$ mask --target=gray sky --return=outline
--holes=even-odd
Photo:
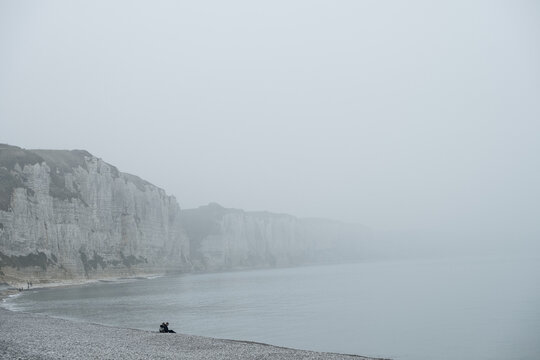
[[[540,3],[536,1],[289,1],[0,1],[0,141],[28,148],[85,149],[126,172],[136,174],[174,194],[184,209],[214,201],[228,207],[291,213],[303,217],[327,217],[365,224],[378,230],[435,232],[465,239],[481,238],[512,242],[540,240]]]

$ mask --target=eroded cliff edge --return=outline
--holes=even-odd
[[[179,220],[180,209],[174,197],[168,196],[165,191],[135,176],[119,172],[114,166],[108,164],[85,151],[77,150],[27,150],[7,145],[0,145],[0,278],[5,282],[20,279],[58,279],[92,278],[178,271],[191,268],[189,261],[189,242],[184,233]]]

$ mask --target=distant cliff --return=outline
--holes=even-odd
[[[135,176],[120,172],[117,168],[82,150],[28,150],[0,143],[0,282],[12,282],[27,279],[53,280],[133,275],[182,271],[209,271],[244,268],[290,266],[310,263],[331,262],[357,259],[361,256],[360,241],[367,238],[366,228],[323,219],[300,219],[289,215],[228,209],[212,204],[195,209],[181,210],[175,198],[167,195],[165,191]]]
[[[210,204],[196,209],[182,210],[181,220],[190,241],[191,261],[196,269],[215,270],[261,267],[288,266],[311,263],[332,262],[348,260],[356,260],[361,257],[360,240],[368,239],[368,231],[364,227],[323,219],[300,219],[289,215],[264,212],[248,212],[241,210],[223,208],[217,204]]]
[[[116,168],[84,151],[42,150],[27,150],[7,145],[0,145],[0,280],[9,281],[13,279],[35,278],[46,279],[67,279],[85,277],[119,276],[190,269],[189,256],[189,244],[179,221],[180,209],[175,199],[159,188],[135,176],[119,172]]]

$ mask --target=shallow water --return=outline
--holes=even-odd
[[[156,330],[162,321],[169,321],[172,329],[185,333],[223,338],[249,340],[295,348],[386,357],[397,359],[540,359],[540,258],[493,258],[488,259],[460,259],[365,263],[162,277],[156,279],[94,284],[76,287],[30,291],[21,296],[9,299],[4,304],[11,309],[49,314],[54,316],[123,327]]]

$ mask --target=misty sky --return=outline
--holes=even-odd
[[[540,238],[540,3],[536,1],[289,1],[0,1],[0,141],[25,148],[84,149],[125,171],[139,176],[174,194],[184,209],[215,201],[227,207],[290,213],[302,217],[325,217],[364,224],[376,229],[398,231],[432,231],[463,238],[498,238],[508,242]]]

